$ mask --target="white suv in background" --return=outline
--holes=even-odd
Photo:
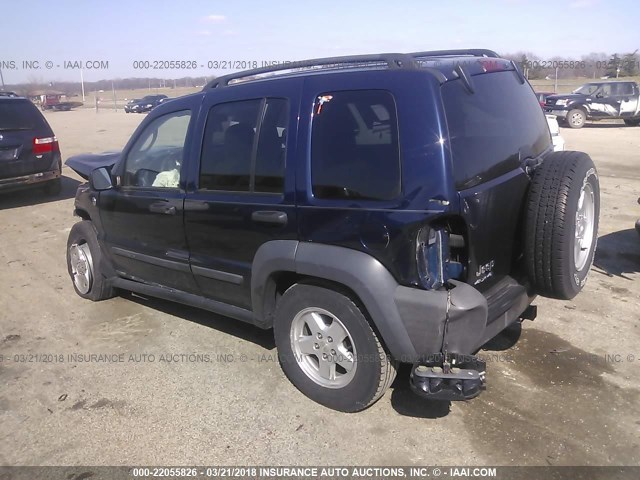
[[[559,125],[556,116],[551,114],[545,114],[550,131],[553,143],[554,151],[563,151],[565,147],[565,141],[560,134]]]

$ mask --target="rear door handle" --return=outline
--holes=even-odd
[[[154,203],[149,205],[149,211],[153,213],[157,213],[169,215],[176,215],[176,207],[172,205],[168,205],[167,203],[163,202]]]
[[[288,221],[288,217],[285,212],[277,211],[254,211],[251,216],[252,221],[259,223],[268,223],[280,225],[286,225]]]

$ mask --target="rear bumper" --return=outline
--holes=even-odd
[[[2,192],[24,188],[54,180],[61,177],[61,170],[53,170],[33,174],[10,178],[0,179],[0,192]]]
[[[402,322],[415,349],[415,355],[397,360],[414,362],[421,358],[432,356],[444,350],[450,353],[466,355],[472,354],[501,331],[519,319],[536,296],[529,294],[526,287],[511,277],[506,277],[483,294],[470,285],[452,280],[453,288],[449,290],[428,291],[400,286],[396,289],[394,299]],[[451,305],[447,313],[447,302]]]

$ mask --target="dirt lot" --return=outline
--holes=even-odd
[[[580,131],[562,129],[568,148],[591,153],[599,170],[602,190],[600,237],[596,262],[584,292],[571,302],[538,299],[538,320],[524,323],[521,333],[500,336],[481,353],[488,361],[488,390],[470,403],[429,403],[416,398],[407,388],[408,372],[404,367],[391,390],[373,407],[359,414],[342,414],[323,408],[304,397],[289,383],[278,366],[272,334],[201,311],[164,302],[128,296],[94,304],[75,295],[64,265],[67,234],[75,220],[71,213],[77,177],[67,169],[63,197],[51,201],[36,191],[0,196],[0,356],[0,465],[218,464],[364,464],[640,465],[640,310],[640,239],[632,228],[640,213],[636,200],[640,192],[640,129],[611,123],[590,125]],[[120,149],[143,116],[82,110],[47,114],[66,157],[80,152]],[[97,362],[87,355],[103,353],[124,361],[116,363]],[[175,362],[160,361],[160,356],[172,355]],[[210,361],[197,361],[208,353]]]

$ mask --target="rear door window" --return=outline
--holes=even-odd
[[[614,84],[612,88],[612,94],[615,96],[626,96],[633,95],[633,88],[632,84],[620,82],[621,83]]]
[[[279,193],[283,191],[284,185],[285,161],[289,106],[288,100],[280,98],[270,98],[266,100],[258,141],[255,162],[254,185],[254,192]]]
[[[458,189],[466,189],[495,178],[520,166],[521,160],[537,157],[551,147],[550,133],[545,117],[535,95],[527,83],[521,84],[512,70],[478,75],[472,77],[474,93],[470,93],[461,80],[450,81],[443,85],[442,94],[446,113],[455,182]]]
[[[216,190],[243,192],[282,193],[284,189],[285,158],[289,108],[289,100],[281,98],[267,98],[226,103],[213,106],[209,113],[206,126],[200,166],[199,189]]]
[[[379,90],[362,90],[358,91],[341,91],[324,93],[316,98],[312,130],[311,149],[312,191],[315,198],[335,199],[392,200],[400,194],[401,186],[397,115],[395,101],[390,92]]]

